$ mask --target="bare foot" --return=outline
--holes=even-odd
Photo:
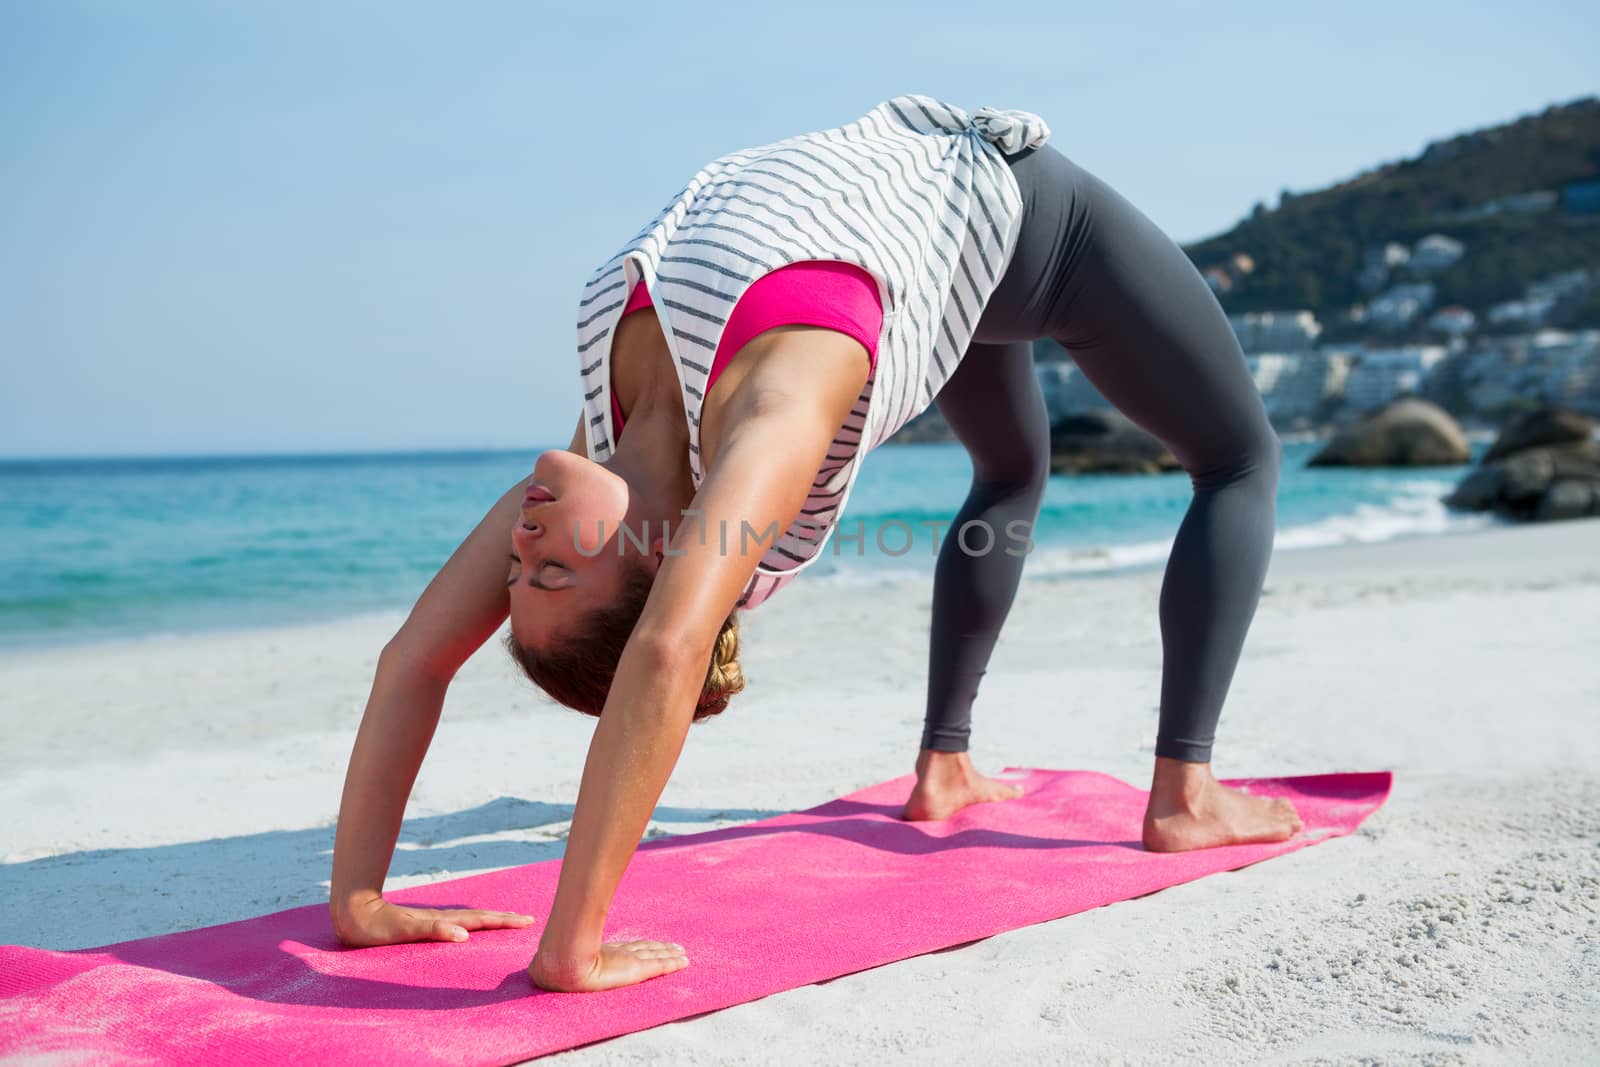
[[[910,821],[943,820],[970,804],[1014,799],[1023,795],[1022,787],[978,774],[966,753],[949,753],[924,749],[919,755],[916,771],[918,779],[902,813],[902,818]]]
[[[1143,824],[1143,842],[1146,850],[1166,852],[1186,851],[1234,844],[1286,841],[1304,827],[1293,805],[1285,799],[1256,797],[1222,785],[1212,775],[1209,764],[1191,763],[1158,757],[1150,798]]]

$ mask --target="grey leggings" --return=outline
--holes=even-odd
[[[1109,402],[1168,446],[1192,479],[1193,495],[1166,566],[1158,607],[1164,654],[1156,755],[1207,763],[1223,703],[1260,596],[1274,539],[1276,489],[1283,453],[1232,330],[1214,296],[1183,251],[1116,191],[1047,144],[1008,159],[1024,195],[1025,215],[1012,261],[980,318],[971,347],[935,401],[972,460],[972,485],[950,531],[973,519],[985,522],[1003,545],[1007,523],[1036,521],[1048,475],[1049,423],[1032,360],[1032,340],[1052,337],[1070,351],[1082,372]],[[1000,550],[979,553],[946,535],[935,567],[928,697],[922,748],[951,752],[967,750],[972,702],[1021,578],[1024,555]]]

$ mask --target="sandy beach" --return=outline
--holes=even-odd
[[[1600,1047],[1600,606],[1600,519],[1277,553],[1222,722],[1216,768],[1223,777],[1392,769],[1394,796],[1357,834],[1232,873],[561,1054],[553,1064],[881,1062],[887,1057],[1125,1063],[1575,1062]],[[211,924],[325,900],[334,820],[347,757],[380,648],[401,618],[393,613],[324,624],[10,653],[0,658],[6,741],[0,749],[0,942],[73,949]],[[721,718],[695,727],[649,832],[689,833],[764,818],[911,772],[921,723],[929,586],[899,578],[848,583],[799,581],[743,621],[748,688]],[[1156,617],[1159,570],[1095,577],[1027,578],[975,709],[974,762],[990,774],[1009,766],[1096,769],[1145,787],[1153,748],[1161,655]],[[544,702],[491,643],[460,674],[415,792],[390,877],[391,888],[560,857],[592,721]],[[815,654],[786,660],[778,633],[800,630]]]

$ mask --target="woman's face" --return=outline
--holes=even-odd
[[[507,582],[510,593],[510,620],[518,643],[542,649],[577,618],[612,601],[619,591],[624,568],[639,565],[642,554],[635,539],[619,537],[619,530],[628,517],[630,494],[626,481],[603,466],[566,450],[549,450],[539,456],[518,517],[511,530]],[[638,524],[630,524],[631,533],[639,534]]]

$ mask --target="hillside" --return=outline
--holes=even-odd
[[[1461,304],[1482,315],[1490,304],[1519,297],[1528,282],[1559,271],[1600,266],[1600,214],[1581,213],[1562,191],[1569,183],[1600,180],[1600,98],[1585,98],[1507,123],[1429,144],[1416,158],[1382,165],[1320,191],[1285,195],[1274,209],[1262,205],[1227,233],[1187,246],[1186,251],[1201,270],[1227,264],[1241,252],[1254,262],[1252,271],[1231,270],[1232,287],[1217,295],[1229,312],[1306,308],[1315,310],[1332,335],[1357,328],[1343,324],[1346,310],[1374,295],[1359,280],[1367,250],[1391,241],[1408,246],[1429,234],[1443,234],[1465,245],[1465,254],[1450,267],[1425,273],[1398,268],[1390,280],[1398,283],[1424,277],[1438,288],[1434,306]],[[1547,190],[1544,208],[1494,211],[1492,201]],[[1600,325],[1600,302],[1589,300],[1579,309],[1580,325]]]

